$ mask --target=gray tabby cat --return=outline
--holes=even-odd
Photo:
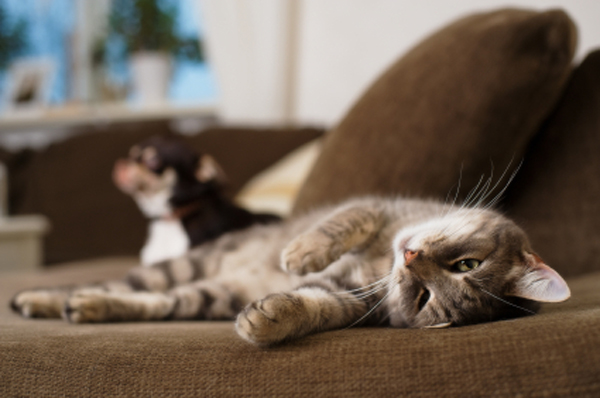
[[[74,323],[96,322],[201,319],[237,319],[235,326],[240,336],[252,343],[269,345],[298,338],[312,333],[358,325],[387,325],[404,328],[419,328],[457,326],[527,315],[538,308],[538,302],[556,302],[566,300],[571,294],[565,281],[533,252],[524,231],[499,213],[480,206],[468,207],[423,200],[364,198],[350,201],[336,208],[326,208],[278,224],[254,226],[244,231],[231,233],[197,248],[184,257],[147,267],[133,268],[125,280],[75,288],[38,289],[19,293],[12,300],[12,309],[27,317],[62,317]]]

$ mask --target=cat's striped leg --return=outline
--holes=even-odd
[[[84,292],[73,295],[68,299],[65,313],[68,320],[74,323],[133,321],[179,320],[200,319],[220,320],[233,319],[242,306],[237,298],[222,285],[208,281],[202,281],[196,283],[179,286],[166,292],[149,292],[145,291],[127,292],[104,292],[88,293]]]
[[[139,266],[134,268],[129,271],[126,279],[133,289],[139,291],[166,291],[176,286],[198,280],[205,279],[215,272],[218,265],[217,259],[212,258],[214,254],[218,254],[219,249],[215,250],[216,244],[211,243],[207,243],[190,251],[184,256],[164,261],[148,266]]]
[[[283,251],[281,258],[281,266],[286,271],[302,275],[311,272],[319,272],[338,259],[345,253],[364,244],[374,237],[381,228],[384,221],[383,210],[372,202],[359,205],[353,205],[341,209],[308,231],[293,239]]]
[[[215,271],[211,268],[206,267],[204,260],[207,254],[213,252],[211,244],[192,251],[186,256],[158,263],[148,267],[136,267],[130,270],[127,277],[121,281],[110,281],[85,285],[30,289],[17,293],[10,302],[11,308],[25,317],[54,318],[67,317],[63,312],[67,298],[74,296],[88,296],[109,293],[124,293],[136,291],[166,291],[175,286],[205,277],[207,273]],[[217,264],[213,261],[209,263]]]
[[[170,314],[175,303],[175,299],[163,292],[89,292],[83,291],[69,297],[66,302],[63,315],[65,319],[73,323],[107,322],[128,321],[159,320],[165,318]]]
[[[338,329],[351,325],[367,313],[370,304],[368,300],[358,297],[347,291],[339,290],[335,284],[324,281],[320,281],[302,286],[291,292],[274,294],[269,295],[263,299],[250,304],[238,315],[236,323],[236,330],[241,337],[252,343],[265,346],[296,339],[315,332]]]
[[[233,320],[241,310],[245,304],[238,295],[235,294],[225,286],[216,282],[210,281],[199,281],[194,283],[177,287],[172,290],[170,294],[176,301],[173,309],[169,317],[171,319],[189,319],[212,320]]]

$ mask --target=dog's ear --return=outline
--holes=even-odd
[[[214,181],[220,185],[224,185],[227,181],[227,178],[224,172],[220,166],[212,156],[204,154],[199,160],[195,175],[199,182],[205,183],[210,181]]]

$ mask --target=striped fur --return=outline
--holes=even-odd
[[[531,250],[525,232],[501,215],[488,209],[461,207],[423,200],[365,198],[351,201],[336,208],[327,208],[275,225],[263,225],[224,235],[193,250],[185,257],[132,269],[124,280],[87,286],[31,290],[17,294],[11,304],[14,310],[27,317],[62,317],[75,323],[120,321],[201,320],[236,319],[236,330],[242,338],[260,345],[268,345],[298,338],[312,333],[358,325],[390,325],[396,327],[430,327],[467,324],[526,315],[536,310],[535,301],[557,301],[568,297],[568,289]],[[465,272],[455,268],[464,259],[476,259],[478,266]],[[531,273],[541,267],[551,278],[546,282]]]

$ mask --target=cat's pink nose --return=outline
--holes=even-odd
[[[408,265],[418,254],[418,252],[413,251],[409,250],[405,250],[404,255],[405,261],[405,265]]]

